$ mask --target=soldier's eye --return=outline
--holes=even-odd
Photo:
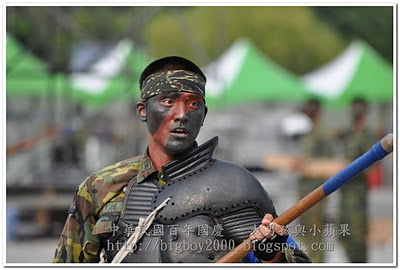
[[[173,104],[173,100],[170,98],[166,98],[162,100],[161,99],[161,104],[165,106],[171,106]]]
[[[195,101],[191,101],[193,102],[190,102],[190,106],[198,108],[197,107],[199,106],[199,102]]]

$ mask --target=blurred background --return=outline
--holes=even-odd
[[[301,172],[291,165],[298,157],[304,156],[304,139],[313,131],[313,123],[304,111],[303,103],[316,98],[321,104],[319,126],[333,150],[328,163],[329,169],[346,159],[346,145],[342,136],[352,125],[351,102],[360,97],[368,103],[367,129],[378,139],[393,130],[393,6],[255,7],[118,7],[6,6],[6,102],[7,262],[50,262],[67,216],[67,211],[78,185],[91,173],[115,162],[141,154],[147,146],[145,125],[136,119],[135,108],[139,95],[138,79],[143,68],[154,59],[169,55],[177,55],[189,58],[203,68],[208,80],[206,95],[209,113],[197,142],[202,143],[215,136],[221,137],[216,156],[242,165],[255,174],[269,193],[280,214],[301,198],[299,193]],[[388,156],[365,175],[368,187],[367,206],[368,217],[367,262],[385,263],[393,261],[393,212],[392,157]],[[324,235],[323,240],[326,245],[322,262],[352,262],[336,234]],[[326,216],[325,225],[334,224],[339,229],[340,191],[329,197],[324,205]],[[297,229],[293,237],[301,242],[302,236]]]

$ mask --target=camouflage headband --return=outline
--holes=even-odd
[[[183,70],[169,70],[166,71],[155,73],[148,76],[143,82],[141,92],[141,100],[145,101],[151,97],[157,95],[161,93],[170,92],[188,92],[198,94],[205,98],[205,81],[202,77],[195,73]]]

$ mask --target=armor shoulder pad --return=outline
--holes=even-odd
[[[215,160],[215,166],[216,168],[219,172],[220,173],[224,175],[224,179],[227,183],[231,182],[233,184],[239,185],[244,184],[248,186],[254,187],[252,186],[262,187],[262,186],[258,180],[249,171],[243,167],[237,164],[228,161],[220,160]]]
[[[211,160],[207,165],[191,173],[169,182],[158,191],[153,198],[152,206],[155,208],[168,197],[172,198],[166,207],[159,212],[157,219],[164,224],[168,224],[194,216],[202,214],[207,214],[217,218],[228,213],[237,211],[245,208],[252,207],[262,216],[267,213],[275,213],[274,207],[267,193],[257,179],[248,171],[242,167],[227,161]]]

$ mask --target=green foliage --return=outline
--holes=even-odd
[[[240,37],[248,37],[265,54],[281,65],[296,73],[301,74],[316,68],[334,58],[355,37],[366,41],[388,60],[392,61],[393,25],[392,7],[282,7],[263,6],[253,7],[229,6],[175,7],[43,7],[39,6],[17,7],[8,6],[6,12],[7,30],[32,51],[47,62],[56,71],[68,71],[68,65],[74,46],[81,40],[91,40],[101,42],[114,42],[126,36],[147,47],[153,58],[168,55],[180,55],[189,58],[203,66],[215,59]]]
[[[18,39],[29,50],[50,64],[53,71],[57,71],[68,72],[68,64],[70,60],[73,49],[79,41],[86,40],[90,40],[101,43],[108,42],[115,42],[125,37],[131,38],[135,40],[140,40],[138,28],[149,19],[153,16],[149,13],[149,9],[153,9],[156,7],[59,7],[55,6],[49,7],[19,7],[7,7],[7,31]]]
[[[348,41],[359,39],[366,41],[391,63],[393,60],[393,7],[376,6],[374,7],[314,7],[314,10],[320,18],[334,28]]]
[[[6,19],[7,23],[7,32],[8,32],[19,40],[24,45],[26,49],[31,51],[49,64],[52,71],[65,71],[67,67],[70,58],[70,54],[72,50],[72,46],[77,40],[73,32],[64,30],[60,25],[55,18],[58,14],[59,10],[54,7],[7,7],[7,15]]]
[[[89,34],[89,38],[96,40],[103,40],[107,41],[114,40],[121,37],[121,33],[122,33],[129,23],[129,15],[131,15],[133,11],[133,8],[115,7],[86,7],[77,10],[73,15],[73,20],[82,28]]]
[[[154,19],[145,29],[144,34],[153,57],[161,57],[166,55],[177,54],[190,58],[201,65],[206,64],[217,57],[237,39],[241,37],[249,37],[261,51],[283,66],[297,73],[302,73],[310,70],[330,60],[346,46],[340,36],[327,25],[320,22],[309,7],[191,7],[176,13],[173,9],[164,10],[163,14]]]

